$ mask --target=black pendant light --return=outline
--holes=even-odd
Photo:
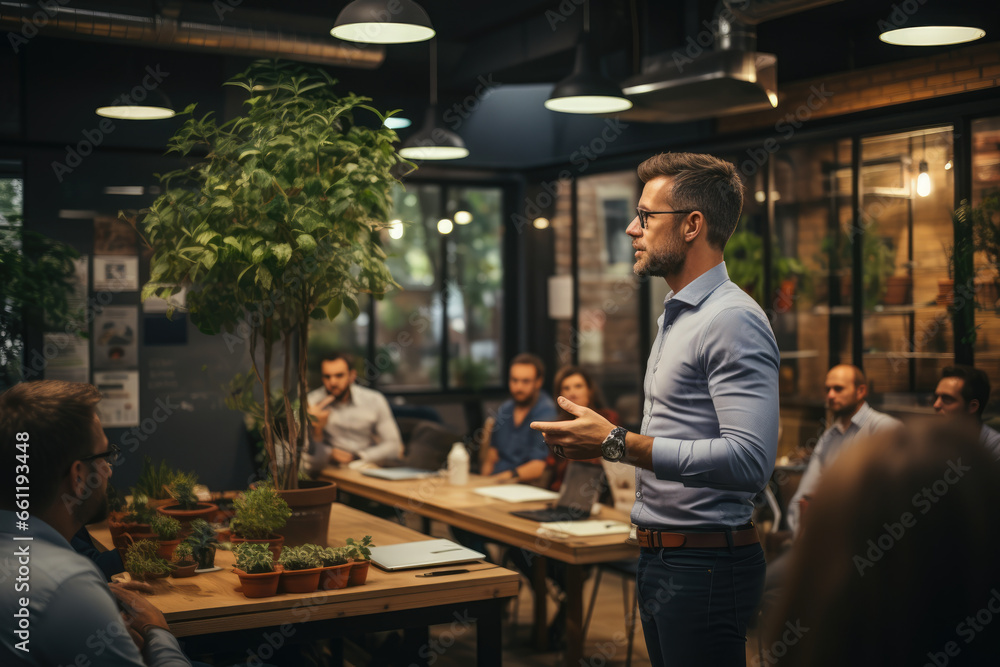
[[[397,44],[424,41],[434,37],[435,31],[425,10],[413,0],[354,0],[341,11],[331,32],[333,36],[346,41],[379,44]]]
[[[469,152],[461,138],[455,133],[436,125],[437,111],[437,70],[436,41],[432,41],[430,47],[430,102],[422,128],[404,143],[399,152],[402,157],[412,160],[445,160],[460,159],[468,156]]]
[[[591,114],[614,113],[626,110],[633,106],[632,102],[624,96],[620,86],[600,73],[599,62],[591,50],[590,33],[589,0],[584,4],[584,31],[577,46],[574,68],[569,76],[558,83],[544,104],[547,109],[564,113]]]

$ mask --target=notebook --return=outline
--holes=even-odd
[[[488,497],[515,503],[549,500],[554,500],[558,498],[558,493],[549,490],[524,484],[508,484],[503,485],[480,487],[473,489],[474,493]]]
[[[359,470],[363,475],[390,481],[419,479],[438,475],[437,471],[428,470],[408,467],[398,467],[394,468],[367,468]]]
[[[516,516],[542,522],[589,520],[592,507],[599,497],[605,483],[602,466],[581,462],[569,462],[556,505],[545,509],[516,511],[510,512]]]
[[[484,559],[484,554],[446,539],[434,539],[384,546],[371,547],[371,561],[381,568],[390,571],[466,562]]]

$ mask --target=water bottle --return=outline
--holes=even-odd
[[[449,484],[454,485],[463,486],[467,484],[469,479],[470,458],[463,442],[455,442],[447,458],[447,469]]]

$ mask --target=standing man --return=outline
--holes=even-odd
[[[941,378],[935,391],[933,407],[939,415],[950,418],[963,418],[974,420],[980,427],[980,441],[995,461],[1000,461],[1000,433],[982,423],[982,416],[989,400],[991,389],[989,379],[985,372],[967,365],[954,365],[943,369]]]
[[[509,371],[509,390],[512,397],[502,404],[496,414],[494,427],[490,437],[490,447],[481,468],[481,475],[493,475],[501,482],[529,482],[540,478],[545,471],[548,450],[542,434],[530,428],[530,422],[555,419],[556,409],[553,400],[542,388],[545,375],[545,366],[539,357],[528,353],[522,353],[513,358]]]
[[[644,186],[635,217],[625,232],[632,237],[636,275],[663,277],[670,288],[647,365],[644,387],[645,401],[641,433],[631,433],[561,396],[559,402],[576,420],[533,424],[557,454],[573,459],[603,458],[636,465],[636,500],[631,514],[641,549],[637,577],[641,617],[651,662],[656,665],[745,665],[746,626],[760,599],[766,564],[751,517],[754,496],[763,489],[773,469],[777,449],[779,352],[763,309],[728,278],[722,252],[739,221],[743,198],[743,185],[734,165],[708,155],[666,152],[646,160],[637,170]]]
[[[795,493],[788,506],[788,525],[798,535],[801,516],[800,501],[812,494],[818,484],[822,471],[834,461],[847,443],[861,437],[871,435],[884,428],[901,426],[901,422],[890,416],[875,410],[866,402],[867,392],[867,382],[864,374],[858,367],[851,365],[837,365],[830,370],[826,378],[826,401],[833,418],[833,424],[822,434],[815,447],[806,470]]]
[[[309,414],[314,418],[309,431],[313,462],[311,467],[320,469],[329,463],[341,466],[360,461],[381,465],[403,457],[403,448],[401,434],[387,400],[380,392],[355,384],[357,373],[351,356],[345,353],[337,352],[324,357],[321,362],[322,387],[311,391],[307,396]]]
[[[0,543],[5,550],[4,561],[29,570],[28,574],[10,572],[0,594],[0,612],[6,625],[0,637],[0,662],[7,665],[191,666],[169,629],[162,613],[137,593],[107,583],[96,563],[73,550],[69,541],[84,525],[103,520],[108,514],[107,483],[119,451],[116,445],[110,447],[95,409],[101,395],[94,385],[47,380],[17,384],[0,396],[0,449],[8,475],[0,501]],[[27,489],[26,495],[15,495],[15,475],[23,477],[16,484]]]

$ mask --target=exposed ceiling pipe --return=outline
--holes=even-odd
[[[841,0],[721,0],[729,11],[738,21],[751,25],[756,25],[762,22],[779,18],[788,15],[843,1]]]
[[[19,35],[29,39],[35,34],[70,37],[170,49],[221,52],[252,56],[278,57],[307,62],[369,69],[379,67],[385,58],[384,47],[341,42],[316,28],[333,22],[313,17],[294,17],[239,8],[239,3],[216,2],[210,5],[199,5],[189,2],[150,3],[148,14],[135,7],[139,3],[91,2],[74,2],[70,4],[54,0],[44,3],[0,0],[0,29],[10,31],[14,40]]]

